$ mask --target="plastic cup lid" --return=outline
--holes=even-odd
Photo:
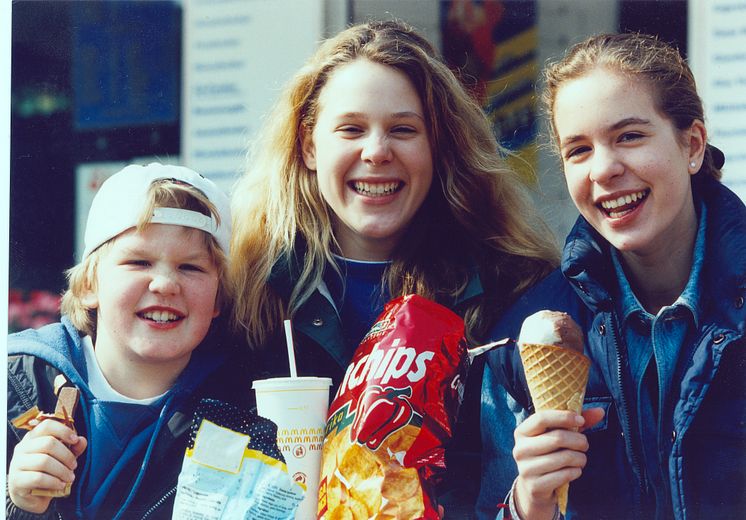
[[[319,390],[327,390],[332,384],[331,378],[307,376],[301,377],[279,377],[253,381],[252,386],[253,389],[266,391],[277,390],[296,390],[300,389]]]

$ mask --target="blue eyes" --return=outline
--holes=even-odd
[[[643,137],[642,134],[631,132],[630,133],[626,133],[620,136],[619,141],[629,141],[639,139]]]

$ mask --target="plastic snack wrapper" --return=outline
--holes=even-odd
[[[318,518],[328,520],[439,519],[433,491],[445,469],[445,445],[451,437],[464,389],[470,358],[464,338],[464,321],[448,309],[420,296],[408,295],[391,300],[358,347],[329,410],[322,453],[322,465],[319,494]]]
[[[279,520],[294,519],[296,510],[304,495],[305,489],[289,477],[283,456],[276,445],[277,426],[271,421],[226,403],[209,399],[202,399],[195,413],[190,438],[179,477],[172,519],[177,520],[211,520],[226,519]]]

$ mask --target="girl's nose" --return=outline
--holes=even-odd
[[[603,148],[597,147],[594,151],[590,167],[590,172],[589,176],[591,181],[602,184],[624,173],[624,166],[617,156],[610,150]]]
[[[376,165],[385,163],[391,161],[392,157],[392,153],[388,137],[384,135],[373,133],[366,140],[363,145],[361,156],[362,160],[370,164]]]

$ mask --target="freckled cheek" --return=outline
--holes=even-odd
[[[640,167],[642,171],[650,172],[654,174],[658,171],[663,170],[670,168],[670,162],[663,162],[657,161],[653,158],[649,158],[646,160],[641,162]]]
[[[195,305],[202,306],[211,310],[214,305],[218,291],[218,283],[210,286],[206,286],[190,294],[190,299]]]
[[[124,309],[124,308],[136,306],[139,300],[141,295],[147,291],[147,285],[140,288],[133,285],[124,285],[120,286],[110,286],[99,292],[99,300],[106,302],[113,302],[116,307]]]

